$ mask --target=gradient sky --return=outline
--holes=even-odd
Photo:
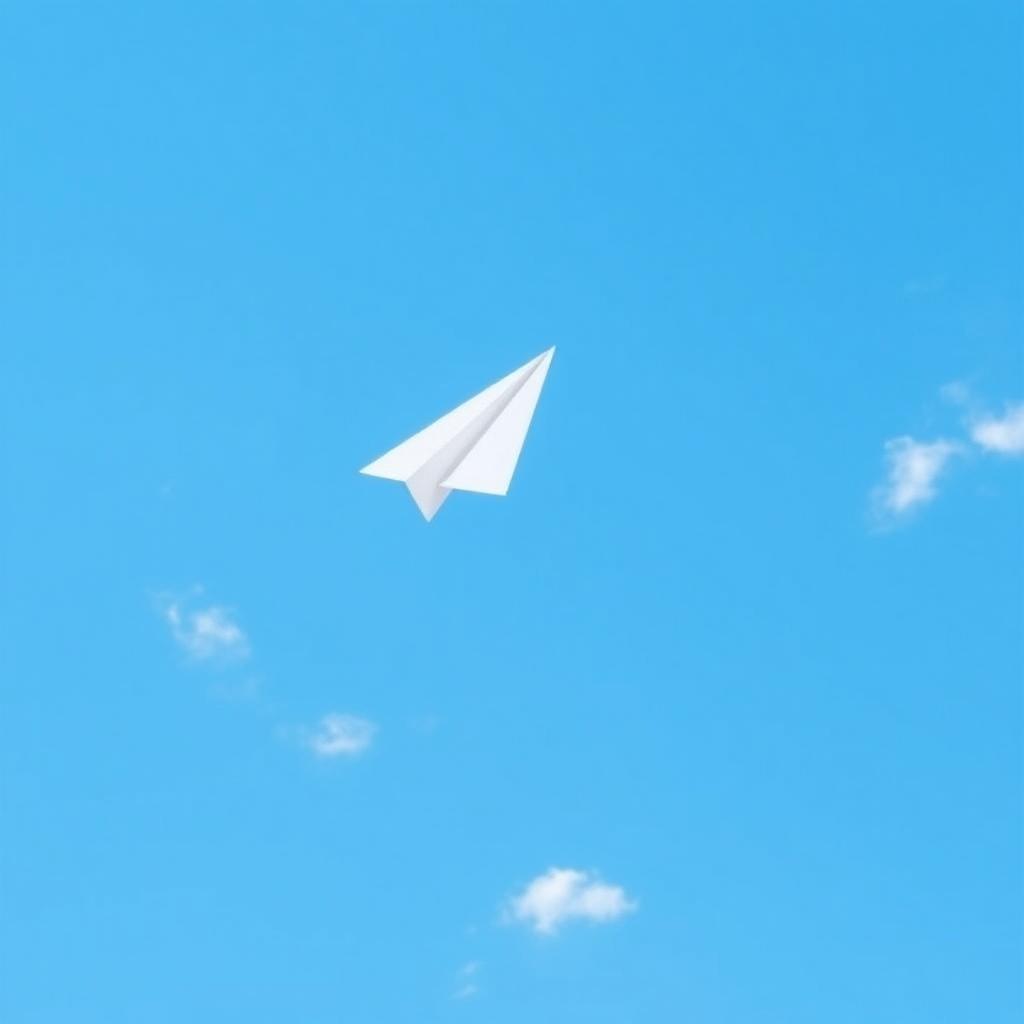
[[[1016,1024],[1021,1018],[1024,477],[1017,404],[1023,399],[1021,7],[1016,2],[546,3],[13,3],[0,12],[0,410],[2,433],[0,644],[0,1017],[11,1024],[678,1022],[701,1024]],[[558,349],[510,496],[455,495],[427,526],[400,485],[358,476],[357,468],[552,344]]]

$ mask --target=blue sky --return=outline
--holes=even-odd
[[[543,4],[6,4],[0,17],[2,505],[0,1016],[11,1023],[697,1021],[703,1024],[1019,1021],[1022,1008],[1021,680],[1024,561],[1020,8],[1015,2]],[[509,497],[456,495],[428,527],[399,485],[358,476],[358,467],[552,344],[559,348]]]

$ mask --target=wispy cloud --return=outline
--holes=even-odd
[[[227,607],[216,605],[191,610],[184,608],[180,600],[170,600],[163,603],[163,615],[177,644],[193,659],[200,661],[223,659],[237,660],[248,657],[250,650],[248,637],[234,619],[234,613]]]
[[[954,380],[940,388],[940,395],[947,402],[960,408],[961,421],[968,435],[961,441],[945,438],[924,442],[907,435],[893,438],[885,442],[886,478],[871,492],[875,523],[883,528],[905,518],[915,509],[937,497],[939,481],[954,457],[975,455],[1024,456],[1024,401],[1006,403],[1002,414],[986,413],[984,403],[967,380]]]
[[[378,728],[373,722],[355,715],[338,713],[329,713],[322,718],[315,729],[305,736],[305,744],[316,756],[324,758],[349,757],[354,758],[365,752],[371,745]]]
[[[984,450],[1005,455],[1024,455],[1024,402],[1009,405],[1002,416],[984,416],[976,419],[971,423],[970,432],[972,440]]]
[[[185,592],[154,595],[157,606],[175,641],[191,660],[210,663],[220,668],[246,660],[251,654],[249,638],[236,620],[234,611],[223,605],[203,603],[203,586],[197,585]],[[278,724],[275,729],[277,735],[288,742],[303,747],[320,759],[345,758],[354,759],[365,753],[373,742],[379,727],[373,722],[355,714],[332,712],[324,715],[312,727]],[[237,671],[219,671],[213,693],[222,698],[252,705],[258,704],[263,712],[278,715],[279,709],[264,694],[262,677],[246,668],[244,677]]]
[[[462,966],[456,973],[456,988],[451,998],[458,1000],[464,1000],[475,996],[479,991],[479,986],[475,980],[479,973],[480,961],[470,961]]]
[[[908,435],[888,440],[885,444],[885,455],[887,466],[886,481],[875,490],[876,512],[881,520],[903,517],[914,508],[933,500],[937,493],[937,482],[951,458],[962,451],[962,446],[956,442],[944,439],[927,442],[918,441]]]
[[[516,896],[509,901],[506,911],[506,919],[525,924],[538,933],[552,934],[568,920],[581,919],[597,923],[610,922],[636,909],[636,903],[628,897],[623,888],[603,882],[593,872],[567,868],[552,868],[535,878]]]
[[[951,404],[959,406],[969,406],[974,400],[973,390],[968,380],[958,379],[947,382],[939,390],[940,397]]]

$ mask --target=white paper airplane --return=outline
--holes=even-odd
[[[555,348],[551,348],[489,387],[362,469],[360,473],[405,483],[415,502],[427,521],[431,520],[453,489],[503,496],[507,494]]]

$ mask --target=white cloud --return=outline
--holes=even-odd
[[[964,380],[952,380],[941,387],[939,393],[943,399],[953,405],[962,406],[969,406],[973,401],[973,394],[970,384]]]
[[[949,460],[963,449],[958,443],[943,439],[930,442],[920,442],[907,435],[886,441],[885,450],[888,469],[886,482],[875,491],[875,498],[880,512],[885,516],[903,515],[915,506],[931,501],[937,495],[936,482]]]
[[[973,441],[985,450],[1008,455],[1024,455],[1024,402],[1018,404],[1009,406],[1002,417],[989,416],[975,420],[971,426],[971,436]]]
[[[636,909],[636,903],[628,898],[623,888],[600,881],[593,872],[554,867],[530,882],[521,893],[510,901],[507,910],[507,917],[513,921],[525,923],[539,933],[552,934],[565,922],[572,919],[585,919],[594,922],[606,922],[614,920]]]
[[[359,756],[370,746],[377,730],[376,725],[368,720],[350,714],[330,713],[322,718],[316,730],[307,736],[306,744],[317,756],[326,758]]]
[[[188,655],[197,660],[224,658],[238,659],[247,657],[250,652],[248,637],[233,619],[230,609],[215,605],[192,611],[184,610],[178,601],[171,601],[164,607],[164,616],[170,627],[175,640]]]
[[[473,980],[478,973],[480,966],[479,961],[470,961],[461,967],[456,974],[457,986],[453,994],[453,999],[462,1000],[470,998],[479,992],[479,985]]]

